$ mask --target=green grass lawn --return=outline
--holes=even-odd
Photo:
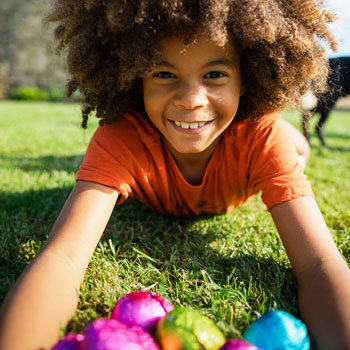
[[[200,309],[202,313],[212,318],[228,337],[239,337],[248,325],[258,316],[271,309],[281,309],[298,316],[295,279],[288,260],[270,217],[260,199],[256,196],[229,215],[182,218],[164,218],[131,198],[116,208],[88,268],[85,281],[80,290],[80,305],[66,330],[80,332],[88,322],[98,317],[106,317],[117,299],[125,293],[136,290],[147,290],[156,292],[169,299],[175,304]],[[75,174],[82,160],[86,147],[97,124],[96,120],[91,120],[89,128],[85,131],[80,128],[80,107],[75,104],[57,104],[2,101],[0,105],[0,303],[23,269],[39,250],[75,182]],[[315,136],[311,137],[312,154],[306,170],[317,200],[337,244],[345,259],[350,262],[349,230],[350,226],[349,202],[350,184],[350,112],[335,111],[325,129],[329,148],[321,149]],[[297,127],[300,123],[297,112],[290,111],[282,115]]]

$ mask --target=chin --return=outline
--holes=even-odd
[[[185,154],[199,154],[203,152],[207,148],[201,147],[193,147],[187,148],[179,147],[175,147],[175,149],[178,153]]]

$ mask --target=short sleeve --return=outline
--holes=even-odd
[[[118,203],[122,202],[128,197],[131,192],[131,188],[135,181],[131,169],[130,163],[132,159],[129,155],[130,151],[127,146],[123,143],[119,136],[119,129],[112,125],[105,125],[97,129],[89,144],[82,164],[76,176],[76,181],[81,180],[94,182],[114,188],[119,194]]]
[[[292,139],[289,134],[286,122],[278,115],[265,116],[262,121],[256,128],[249,152],[248,175],[249,187],[253,188],[254,193],[261,191],[262,195],[262,199],[268,210],[274,205],[300,197],[305,196],[313,196],[311,186],[299,162],[297,151]]]

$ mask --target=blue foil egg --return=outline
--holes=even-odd
[[[243,335],[243,339],[251,343],[264,350],[310,350],[310,342],[307,333],[306,326],[298,319],[286,312],[278,310],[276,311],[272,311],[265,314],[254,322],[250,326]]]

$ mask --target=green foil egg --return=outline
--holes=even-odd
[[[159,321],[157,328],[156,337],[160,344],[163,350],[216,350],[225,343],[225,337],[221,331],[212,320],[202,314],[198,311],[187,308],[175,308]]]

